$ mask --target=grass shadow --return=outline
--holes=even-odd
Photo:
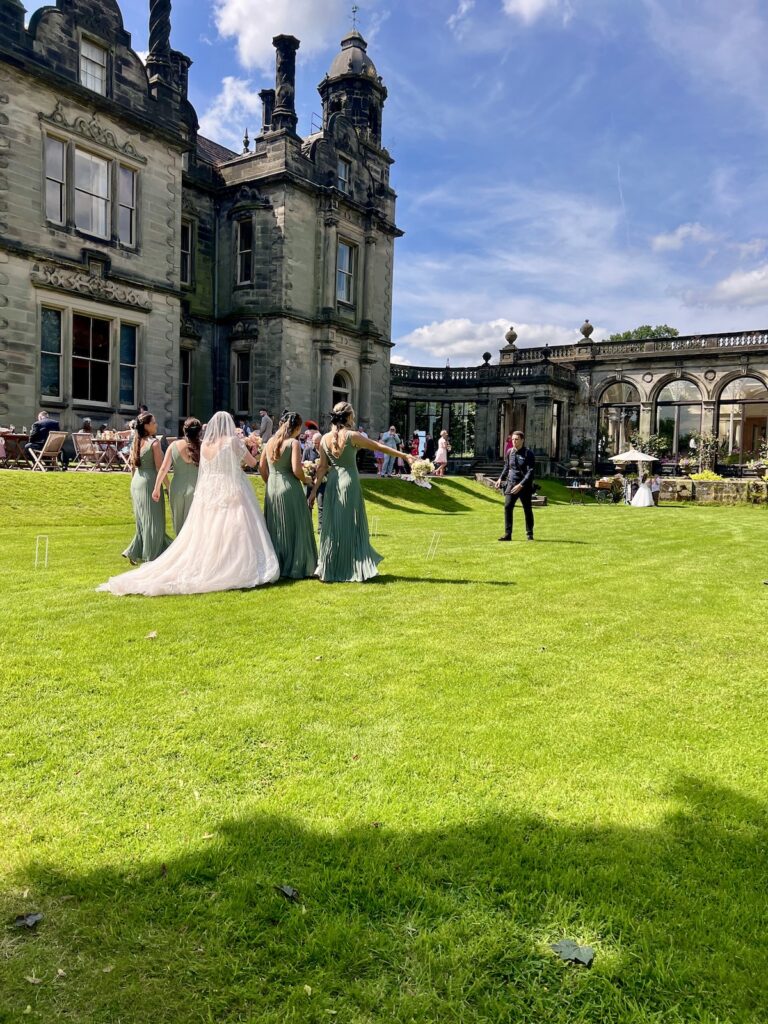
[[[385,480],[372,479],[364,482],[363,492],[366,500],[407,513],[416,511],[424,513],[444,512],[442,513],[469,511],[470,507],[460,502],[444,490],[434,487],[430,489],[418,487],[414,484],[391,479]],[[417,507],[411,509],[408,505]]]
[[[514,811],[425,831],[372,822],[337,830],[309,828],[293,818],[255,814],[221,821],[167,860],[141,859],[88,872],[33,859],[13,881],[19,887],[32,887],[45,918],[35,933],[16,935],[6,947],[3,967],[6,1007],[32,1004],[38,1020],[181,1024],[344,1020],[357,1022],[502,1021],[698,1024],[756,1024],[768,1015],[768,954],[764,935],[768,909],[767,814],[764,805],[696,778],[683,778],[669,795],[673,808],[656,826],[569,824]],[[547,945],[565,936],[593,945],[598,953],[592,972],[558,963]],[[295,901],[274,890],[283,884],[297,889]],[[24,976],[34,974],[46,982],[31,990]],[[56,968],[72,964],[67,977],[56,979]]]

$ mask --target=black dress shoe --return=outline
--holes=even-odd
[[[532,536],[527,536],[526,539],[528,541],[534,541],[534,537]]]
[[[498,541],[503,542],[507,542],[511,541],[511,536],[505,535],[498,538]]]

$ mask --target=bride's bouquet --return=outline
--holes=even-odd
[[[316,475],[319,464],[319,459],[315,460],[307,460],[303,462],[303,470],[308,483],[310,486],[315,483]]]
[[[435,471],[435,466],[430,460],[424,459],[415,459],[411,466],[410,475],[411,481],[420,486],[431,490],[431,486],[428,476]]]
[[[260,435],[253,433],[243,438],[243,439],[247,448],[254,457],[260,452],[262,440]]]

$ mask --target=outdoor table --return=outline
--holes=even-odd
[[[119,450],[127,445],[124,438],[107,438],[94,436],[93,443],[103,454],[103,458],[100,468],[107,470],[115,469],[122,470],[128,467],[127,457]]]
[[[573,504],[575,503],[584,504],[584,496],[593,493],[595,489],[593,485],[581,484],[573,484],[568,487],[570,494],[570,503]]]
[[[4,462],[7,469],[14,465],[17,468],[29,468],[30,463],[24,447],[29,441],[29,435],[17,433],[6,433],[2,435],[5,448],[5,458]]]

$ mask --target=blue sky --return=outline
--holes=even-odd
[[[765,171],[768,122],[768,6],[761,0],[505,0],[358,0],[360,28],[389,91],[383,122],[384,142],[395,159],[391,180],[399,195],[397,221],[406,233],[396,248],[393,336],[397,360],[429,364],[475,364],[487,348],[496,356],[508,324],[515,324],[522,345],[573,341],[585,315],[596,325],[595,337],[648,322],[672,324],[685,334],[768,327],[768,176]],[[272,37],[283,30],[301,38],[296,94],[302,135],[309,132],[311,115],[320,111],[318,85],[350,24],[350,5],[340,0],[221,0],[209,4],[177,0],[173,9],[173,45],[192,56],[191,93],[204,133],[239,150],[244,127],[253,135],[261,121],[257,90],[273,83]],[[146,49],[148,3],[129,0],[121,5],[137,51]]]

